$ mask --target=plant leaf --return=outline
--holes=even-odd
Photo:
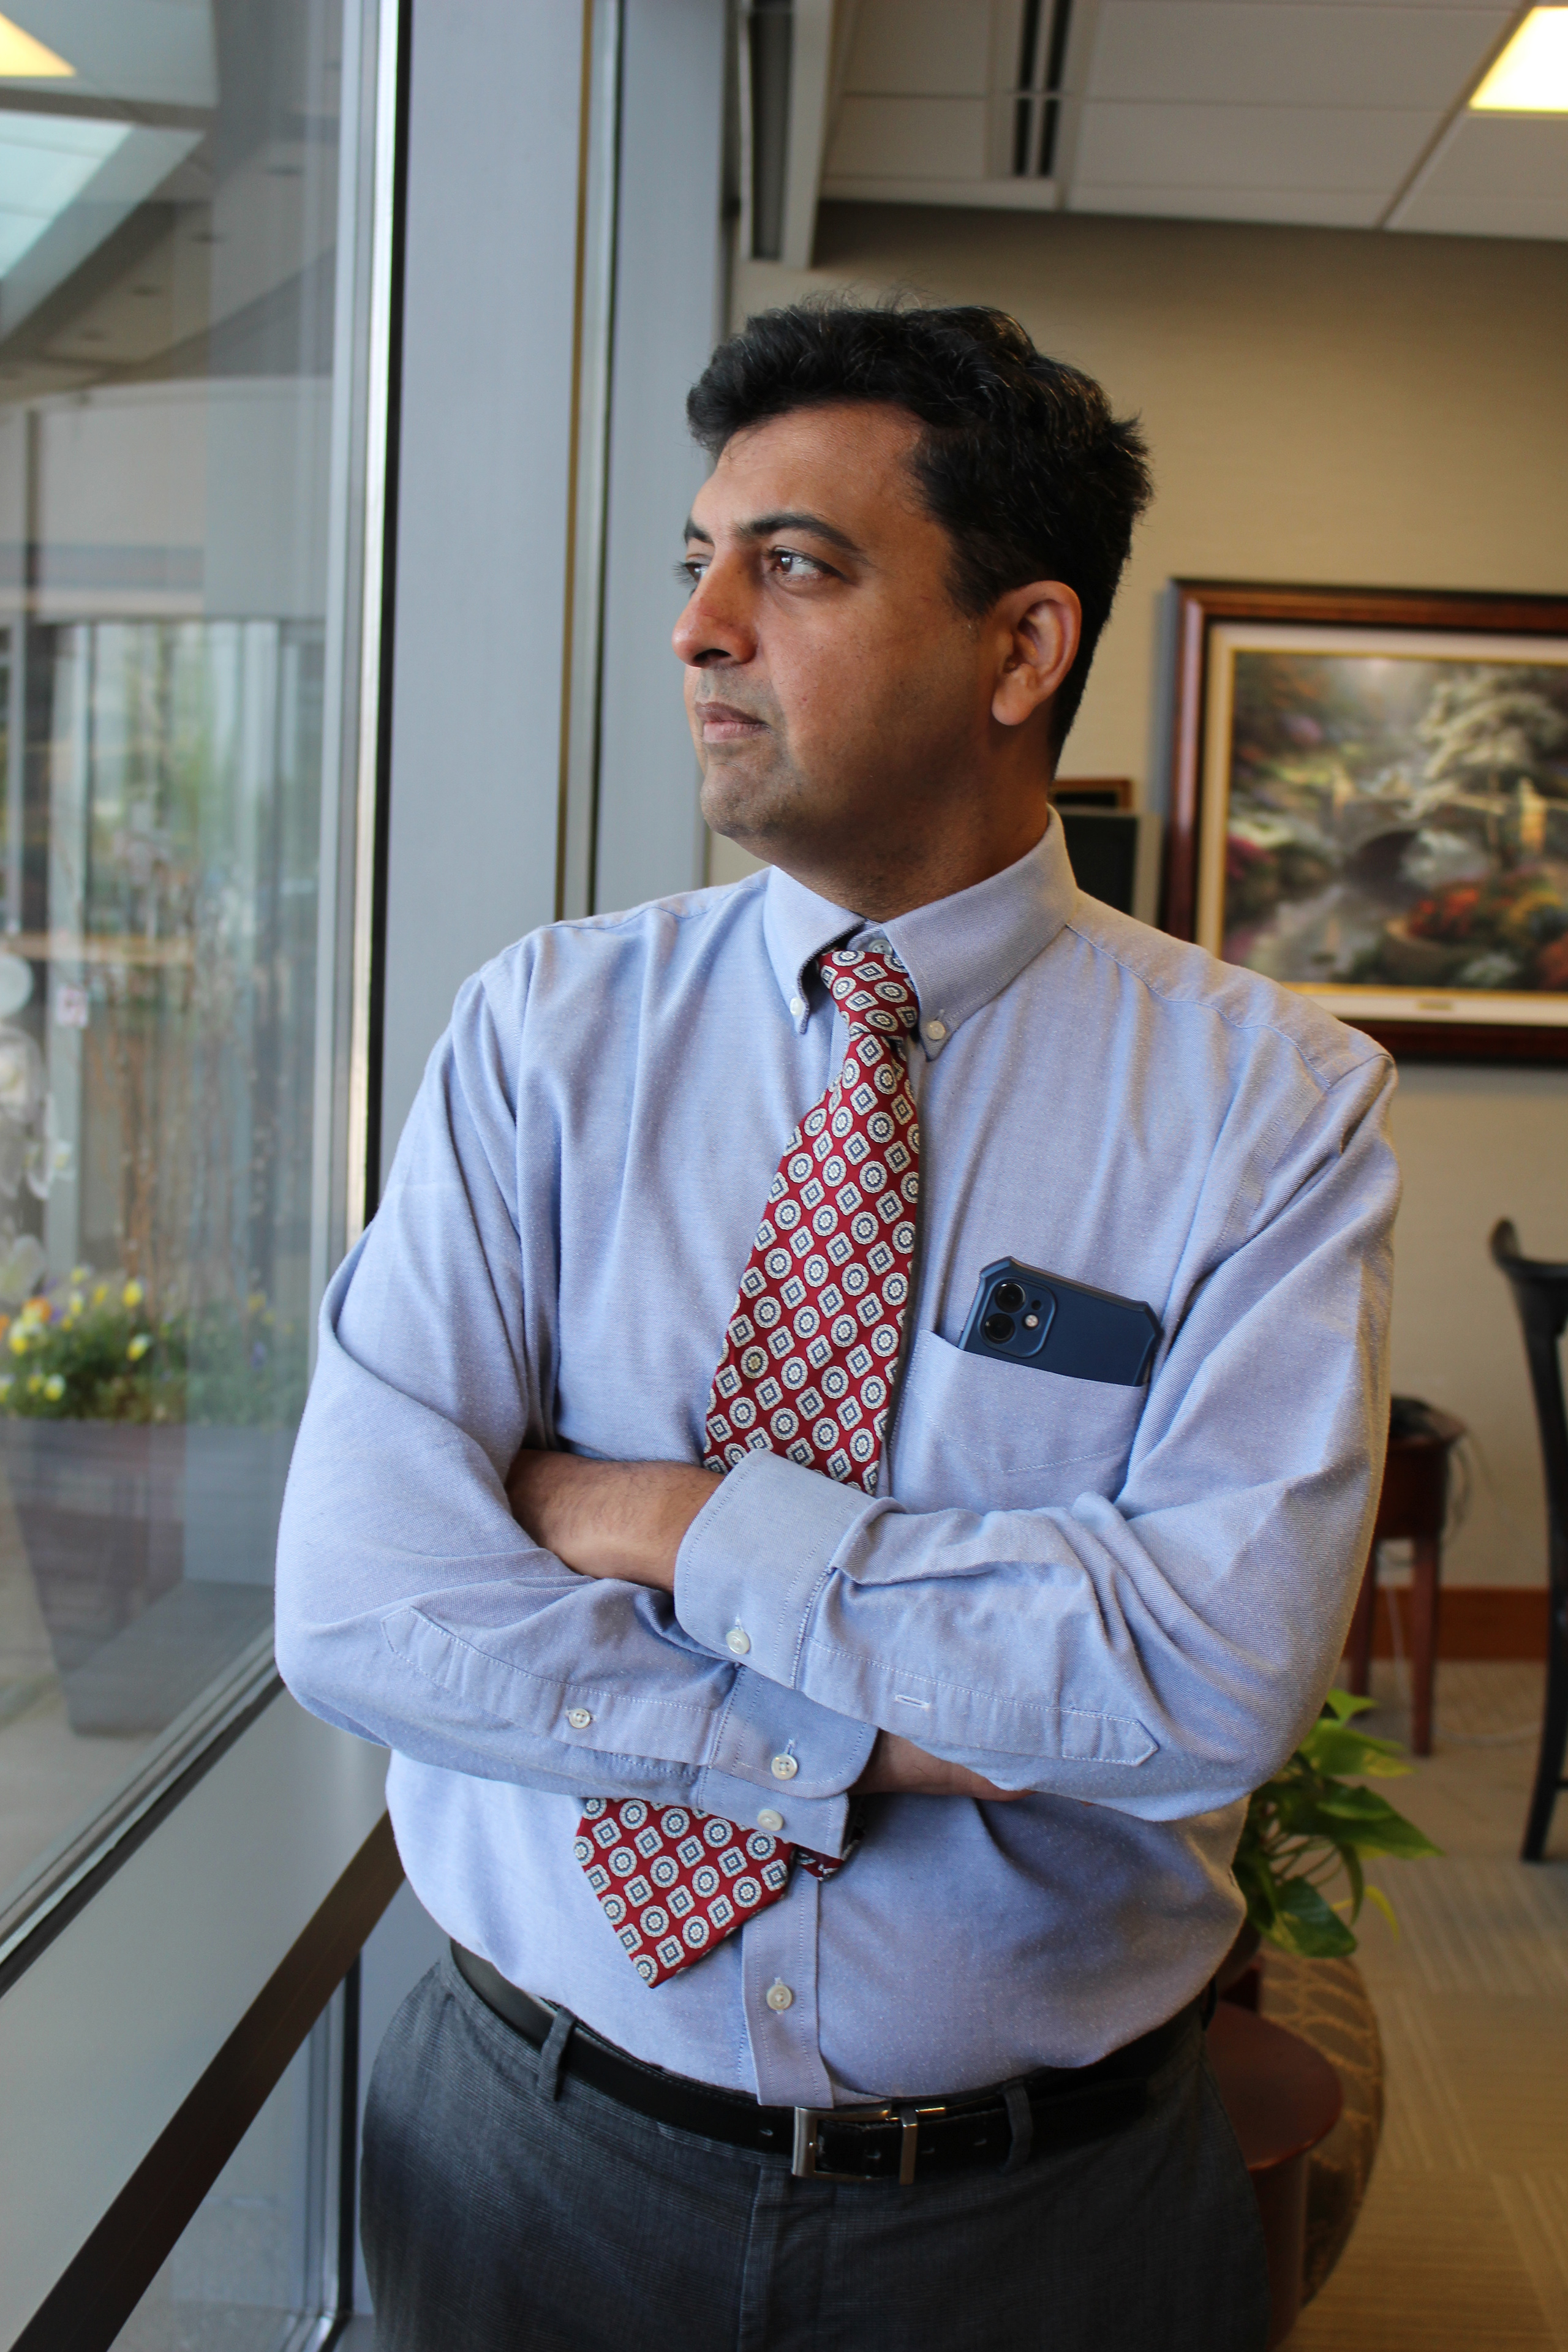
[[[1372,1902],[1384,1916],[1393,1933],[1397,1937],[1399,1933],[1397,1919],[1392,1905],[1384,1891],[1376,1885],[1369,1883],[1365,1887],[1366,1897]]]
[[[1321,1721],[1308,1734],[1300,1751],[1318,1772],[1330,1776],[1364,1773],[1375,1777],[1394,1777],[1408,1773],[1412,1769],[1395,1742],[1375,1739],[1347,1726]]]
[[[1357,1939],[1352,1930],[1334,1913],[1317,1888],[1303,1880],[1292,1880],[1278,1890],[1278,1913],[1274,1923],[1262,1932],[1281,1948],[1303,1957],[1342,1957],[1355,1949]]]

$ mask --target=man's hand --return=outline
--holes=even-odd
[[[721,1475],[679,1463],[605,1463],[555,1452],[524,1449],[508,1476],[507,1491],[513,1515],[531,1538],[581,1574],[629,1581],[673,1593],[677,1554],[687,1530],[721,1482]],[[883,1730],[878,1736],[856,1794],[908,1793],[1008,1801],[1019,1792],[1001,1790],[975,1772],[929,1755],[905,1738]]]
[[[913,1794],[964,1797],[989,1801],[1013,1801],[1025,1792],[1001,1790],[973,1771],[929,1754],[904,1737],[880,1729],[867,1765],[854,1790],[854,1794]]]
[[[673,1593],[677,1554],[685,1533],[721,1481],[721,1475],[679,1463],[616,1463],[590,1460],[562,1453],[526,1449],[519,1454],[508,1477],[507,1492],[514,1517],[535,1541],[582,1574],[635,1582]]]

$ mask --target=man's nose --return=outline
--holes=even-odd
[[[687,666],[701,668],[725,663],[746,663],[755,651],[755,634],[744,571],[714,557],[697,583],[672,632],[672,646],[677,657]]]

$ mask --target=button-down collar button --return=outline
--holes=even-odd
[[[932,1043],[941,1044],[948,1034],[946,1024],[939,1019],[933,1019],[924,1024],[924,1035]]]
[[[792,997],[789,1002],[789,1013],[797,1019],[805,1012],[805,1001],[798,994]]]
[[[778,1754],[772,1759],[771,1769],[774,1777],[782,1780],[791,1780],[800,1769],[796,1759],[788,1754]]]
[[[750,1638],[743,1628],[737,1625],[731,1628],[725,1636],[726,1645],[731,1653],[738,1656],[742,1656],[748,1654],[752,1646]]]
[[[776,1832],[782,1831],[784,1825],[784,1816],[773,1807],[763,1807],[757,1815],[758,1827],[769,1832]]]
[[[776,1979],[766,1990],[765,1999],[768,2006],[774,2011],[783,2011],[792,2006],[795,1998],[792,1989],[782,1981]]]
[[[593,1717],[590,1711],[584,1707],[578,1706],[568,1710],[567,1720],[572,1728],[579,1730],[587,1728],[593,1723]]]

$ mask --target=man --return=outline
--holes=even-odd
[[[366,2126],[365,2231],[384,2352],[638,2346],[1257,2352],[1267,2325],[1257,2212],[1202,2054],[1201,2000],[1241,1920],[1229,1865],[1247,1797],[1302,1735],[1332,1674],[1363,1559],[1386,1414],[1383,1357],[1396,1177],[1384,1137],[1386,1058],[1306,1003],[1079,897],[1046,795],[1148,486],[1138,434],[1000,313],[821,308],[770,313],[721,348],[690,400],[693,427],[717,460],[687,526],[688,602],[676,631],[709,823],[770,862],[744,884],[536,933],[469,982],[432,1061],[378,1218],[331,1287],[280,1541],[279,1657],[307,1706],[393,1748],[389,1800],[409,1878],[455,1951],[411,1996],[382,2050]]]

